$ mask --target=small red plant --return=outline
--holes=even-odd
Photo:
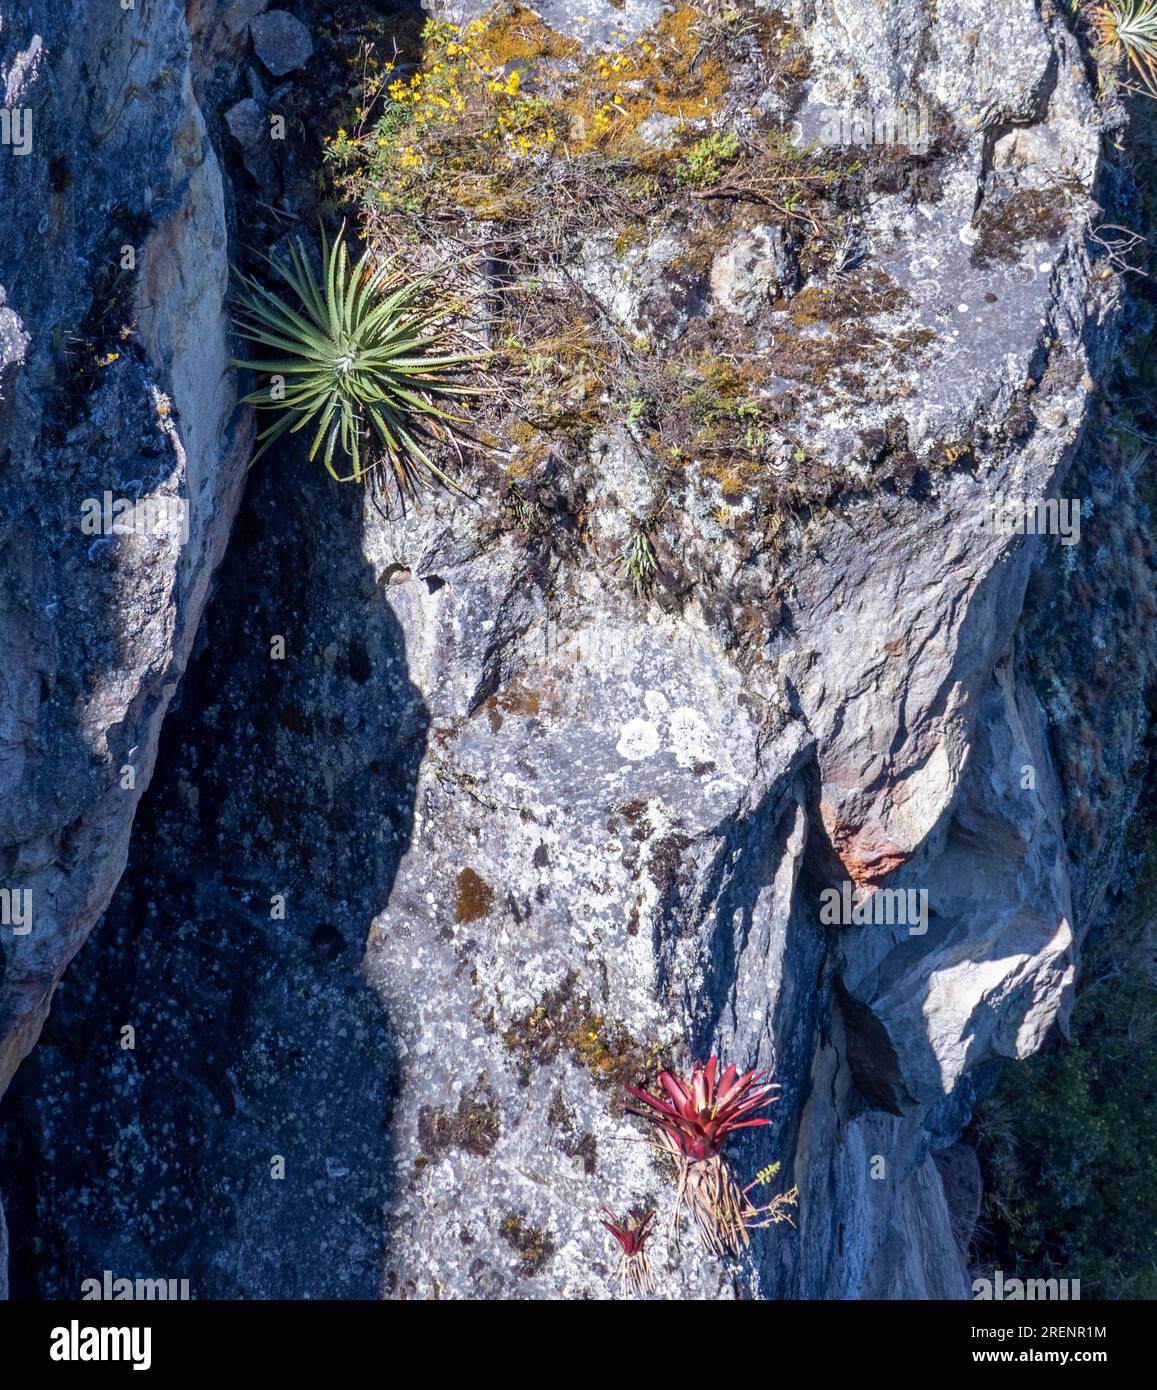
[[[774,1103],[778,1084],[767,1081],[767,1071],[750,1070],[741,1075],[737,1067],[730,1064],[719,1077],[719,1058],[712,1056],[705,1066],[695,1063],[689,1082],[667,1072],[660,1073],[659,1084],[665,1096],[656,1096],[637,1087],[627,1086],[628,1093],[649,1108],[633,1112],[657,1126],[662,1144],[678,1163],[675,1227],[683,1207],[688,1206],[703,1243],[715,1254],[735,1253],[749,1244],[748,1230],[787,1219],[785,1207],[791,1204],[782,1195],[763,1207],[755,1207],[746,1196],[752,1185],[740,1190],[721,1151],[727,1136],[740,1129],[771,1124],[770,1118],[752,1113]]]
[[[632,1293],[643,1296],[654,1291],[653,1276],[645,1246],[651,1233],[655,1212],[648,1212],[640,1219],[631,1214],[620,1220],[607,1206],[601,1209],[601,1223],[617,1241],[620,1247],[618,1274],[621,1294],[625,1297]]]
[[[656,1124],[669,1139],[673,1148],[692,1162],[703,1161],[717,1154],[729,1133],[736,1129],[771,1124],[769,1117],[744,1118],[753,1111],[772,1103],[777,1085],[763,1081],[768,1073],[752,1070],[741,1076],[734,1065],[728,1066],[716,1087],[718,1059],[712,1056],[705,1068],[695,1063],[690,1082],[686,1083],[665,1070],[659,1075],[659,1084],[669,1099],[665,1100],[637,1087],[627,1086],[630,1094],[654,1109],[658,1115],[644,1113],[644,1117]]]

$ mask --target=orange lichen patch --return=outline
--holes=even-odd
[[[553,1062],[563,1052],[588,1070],[595,1084],[613,1092],[613,1113],[621,1113],[623,1086],[638,1083],[669,1062],[669,1049],[657,1041],[637,1041],[620,1021],[595,1011],[589,998],[577,989],[577,975],[572,971],[528,1013],[512,1020],[501,1036],[515,1057],[522,1084],[527,1085],[532,1074]]]
[[[873,268],[858,278],[826,285],[806,287],[790,300],[778,302],[774,307],[787,311],[792,331],[779,335],[765,362],[769,370],[780,377],[829,390],[837,384],[856,390],[861,383],[848,371],[859,364],[870,363],[879,378],[891,367],[916,365],[939,336],[930,327],[907,324],[889,335],[879,330],[871,320],[887,315],[898,315],[911,305],[910,295],[881,269]]]
[[[841,861],[847,870],[849,878],[858,888],[877,888],[883,886],[892,874],[909,862],[911,854],[899,851],[882,851],[872,854],[859,854],[850,846],[840,853]]]
[[[466,39],[478,34],[480,62],[490,57],[491,65],[546,59],[561,60],[577,58],[583,48],[580,41],[561,34],[550,28],[538,13],[518,4],[507,7],[496,7],[480,20],[467,27]]]
[[[806,287],[786,304],[793,325],[798,329],[814,327],[822,323],[833,324],[888,313],[895,313],[909,305],[911,300],[907,292],[878,267],[872,267],[854,280],[848,279],[828,285]]]
[[[724,357],[711,348],[696,349],[669,361],[665,371],[677,393],[664,406],[659,429],[648,436],[648,447],[654,452],[670,458],[687,456],[699,460],[703,476],[718,481],[726,496],[738,496],[763,478],[769,452],[778,438],[770,427],[777,407],[770,386],[770,379],[762,357]]]
[[[540,708],[540,699],[538,693],[528,689],[515,680],[495,697],[498,707],[506,713],[513,715],[538,715]]]
[[[879,827],[870,825],[850,826],[839,820],[837,811],[825,800],[821,805],[821,817],[830,842],[839,861],[851,882],[861,889],[882,887],[891,874],[908,863],[912,856],[910,851],[901,850],[883,836]]]
[[[571,145],[580,151],[598,145],[617,146],[632,137],[644,120],[655,114],[675,118],[685,123],[712,116],[724,107],[729,85],[726,65],[718,54],[705,51],[704,14],[690,4],[681,4],[663,15],[655,29],[617,51],[598,54],[583,63],[581,78],[569,93]]]
[[[506,432],[507,443],[512,447],[513,455],[505,467],[508,476],[516,480],[524,479],[532,475],[537,467],[551,453],[551,439],[528,420],[519,419],[508,422]]]
[[[732,408],[740,408],[751,401],[767,381],[767,374],[760,357],[726,358],[712,352],[710,348],[703,348],[692,361],[685,363],[685,370],[679,374],[693,384],[685,400],[689,403],[700,403],[708,419],[714,414],[731,413]]]
[[[573,315],[562,332],[538,339],[527,345],[527,352],[546,366],[557,364],[567,369],[568,373],[580,368],[614,370],[615,357],[611,346],[597,335],[595,326],[582,313]]]
[[[494,900],[494,893],[491,887],[472,869],[468,867],[461,870],[457,877],[455,922],[459,924],[469,923],[485,917],[490,913]]]
[[[708,462],[702,469],[704,476],[712,479],[718,483],[725,500],[734,501],[740,498],[764,477],[764,466],[756,459],[730,458],[723,462]]]
[[[482,707],[486,712],[492,732],[496,733],[501,729],[504,722],[504,716],[537,716],[541,708],[541,701],[539,693],[529,689],[516,679],[502,690],[486,699]]]
[[[523,219],[533,212],[535,187],[533,181],[528,178],[509,178],[500,187],[495,185],[495,175],[464,170],[448,173],[439,185],[448,202],[482,220]]]

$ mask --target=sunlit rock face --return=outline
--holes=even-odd
[[[350,490],[336,502],[298,455],[285,454],[252,485],[120,891],[20,1081],[20,1155],[58,1154],[12,1237],[45,1233],[41,1288],[63,1293],[94,1270],[190,1277],[194,1296],[605,1297],[615,1261],[597,1209],[653,1205],[663,1216],[650,1248],[661,1297],[964,1297],[967,1164],[951,1152],[995,1061],[1028,1055],[1068,1014],[1081,935],[1096,908],[1133,791],[1122,775],[1087,800],[1100,848],[1072,840],[1073,785],[1054,764],[1055,703],[1080,658],[1053,651],[1038,574],[1101,596],[1123,582],[1149,596],[1153,572],[1052,511],[1034,536],[1000,523],[1019,504],[1069,497],[1091,395],[1116,347],[1117,280],[1091,254],[1100,124],[1073,36],[1033,3],[823,1],[773,13],[807,54],[788,90],[737,64],[702,130],[760,116],[796,142],[864,139],[862,111],[920,157],[872,163],[845,217],[846,251],[818,268],[774,207],[665,216],[629,245],[594,230],[566,268],[597,314],[668,353],[697,333],[710,353],[758,357],[783,412],[770,460],[787,493],[822,469],[839,487],[776,534],[759,529],[690,443],[677,466],[622,414],[536,466],[529,483],[562,544],[495,523],[491,501],[439,496],[404,516]],[[6,562],[3,762],[11,883],[30,884],[45,913],[27,938],[3,937],[11,1065],[33,1044],[52,984],[107,902],[123,866],[129,823],[231,519],[239,470],[221,318],[225,195],[192,92],[205,84],[229,111],[257,98],[220,86],[220,62],[244,21],[196,15],[193,84],[181,20],[162,6],[174,78],[151,97],[152,194],[131,136],[141,103],[123,105],[124,177],[148,214],[141,350],[127,370],[99,376],[69,438],[44,442],[52,325],[83,293],[65,274],[98,234],[86,221],[31,296],[1,252]],[[713,1053],[771,1071],[782,1086],[772,1128],[747,1131],[730,1155],[743,1182],[778,1162],[768,1195],[798,1186],[796,1222],[757,1233],[743,1258],[721,1265],[669,1230],[672,1176],[623,1107],[623,1086]],[[190,541],[155,554],[123,539],[96,549],[65,528],[74,501],[123,462],[128,419],[140,435],[132,475],[192,498]],[[639,41],[663,19],[660,3],[547,3],[540,20],[591,52]],[[70,1028],[101,1037],[138,1015],[153,1020],[150,1053],[77,1056]],[[631,592],[613,558],[651,521],[660,574],[650,596]],[[1113,695],[1114,739],[1132,748],[1142,726],[1143,662]],[[80,1199],[92,1158],[121,1137],[130,1156]],[[1105,662],[1131,638],[1089,619]],[[171,396],[176,437],[157,420],[153,384]],[[436,13],[466,24],[489,7],[450,3]],[[96,199],[80,166],[64,200]],[[135,759],[138,791],[121,792],[115,774]],[[652,117],[645,136],[661,148],[671,118]],[[285,1186],[270,1186],[271,1156],[287,1158]],[[289,660],[270,663],[274,633],[286,634]]]
[[[856,212],[880,289],[859,377],[838,360],[808,385],[784,346],[797,328],[773,307],[796,273],[767,229],[736,230],[693,292],[671,289],[697,231],[662,225],[651,244],[616,255],[608,239],[588,239],[575,274],[620,323],[674,341],[691,318],[741,319],[747,340],[778,356],[807,454],[871,472],[873,450],[926,460],[968,444],[980,466],[940,472],[921,496],[874,495],[812,525],[801,549],[782,557],[739,541],[688,504],[662,513],[663,552],[706,579],[679,612],[649,612],[564,566],[534,598],[502,549],[470,554],[446,521],[367,529],[366,554],[376,572],[412,576],[386,590],[431,717],[431,755],[420,770],[414,837],[369,940],[368,977],[399,1024],[404,1046],[397,1128],[405,1149],[422,1149],[422,1117],[526,1057],[521,1090],[498,1085],[493,1139],[484,1155],[447,1140],[411,1177],[396,1206],[386,1291],[580,1295],[598,1289],[606,1241],[585,1215],[592,1198],[663,1202],[662,1184],[635,1127],[608,1104],[598,1067],[568,1032],[586,1000],[625,1047],[719,1052],[771,1068],[784,1085],[773,1136],[758,1132],[741,1151],[748,1168],[776,1158],[801,1191],[797,1231],[775,1228],[726,1286],[772,1296],[962,1297],[968,1287],[934,1153],[955,1140],[987,1062],[1030,1053],[1069,1008],[1077,948],[1061,804],[1042,711],[1017,648],[1027,578],[1039,551],[987,522],[991,498],[1062,494],[1093,381],[1111,345],[1113,292],[1092,284],[1083,238],[1097,171],[1098,123],[1070,37],[1026,4],[942,6],[935,25],[917,4],[807,6],[811,69],[784,120],[809,139],[865,84],[877,109],[947,112],[958,134],[919,190],[875,189]],[[647,511],[658,462],[634,438],[601,437],[589,457],[592,528],[612,553]],[[548,5],[545,20],[593,45],[643,33],[655,15],[630,3],[612,15]],[[663,1243],[661,1288],[675,1297],[711,1287],[701,1260]],[[552,1253],[522,1269],[503,1247],[502,1218],[550,1235]],[[856,901],[885,896],[861,926],[822,918],[823,889],[846,884]],[[1046,213],[1044,191],[1064,169],[1074,196]],[[566,1150],[588,1135],[594,1173]],[[462,875],[486,888],[463,910]],[[736,641],[743,613],[757,637]],[[915,910],[885,914],[886,896]]]

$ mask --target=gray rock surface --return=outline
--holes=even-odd
[[[223,115],[230,133],[243,148],[247,149],[259,143],[267,134],[268,124],[264,113],[254,98],[246,98],[231,106]]]
[[[1043,497],[1064,487],[1092,382],[1112,348],[1113,288],[1091,278],[1083,239],[1097,166],[1098,122],[1070,36],[1027,4],[950,6],[937,20],[910,6],[903,21],[931,41],[899,43],[873,6],[815,17],[811,93],[831,102],[856,74],[879,100],[920,94],[949,106],[974,132],[942,170],[939,196],[917,205],[884,194],[864,207],[864,231],[882,267],[906,291],[902,309],[880,315],[874,376],[892,372],[917,457],[955,439],[981,440],[982,474],[940,474],[929,498],[875,496],[813,526],[795,554],[749,560],[685,508],[660,528],[665,552],[711,580],[681,618],[632,613],[587,575],[569,575],[536,602],[504,575],[502,555],[464,556],[462,534],[433,519],[405,529],[367,524],[366,552],[376,572],[414,575],[386,591],[404,634],[409,669],[429,708],[436,750],[419,771],[415,833],[369,941],[366,972],[401,1031],[403,1085],[395,1121],[403,1153],[421,1147],[421,1115],[453,1098],[455,1077],[500,1074],[506,1052],[539,1048],[535,1018],[573,1017],[561,1000],[584,992],[645,1049],[680,1038],[691,1056],[712,1049],[772,1068],[785,1087],[774,1138],[748,1146],[749,1166],[777,1157],[801,1188],[798,1236],[779,1228],[765,1239],[745,1287],[771,1295],[960,1297],[968,1286],[933,1153],[955,1139],[987,1063],[1030,1053],[1070,1006],[1077,941],[1059,796],[1038,697],[1024,673],[1015,635],[1030,567],[1044,548],[978,525],[991,496]],[[392,1206],[391,1287],[449,1291],[595,1293],[606,1245],[557,1158],[543,1183],[550,1087],[561,1084],[572,1131],[594,1138],[599,1196],[621,1206],[656,1193],[648,1156],[573,1059],[568,1066],[529,1067],[528,1095],[505,1105],[493,1154],[436,1153]],[[928,892],[927,932],[881,926],[816,932],[819,886],[843,878]],[[811,455],[852,457],[866,424],[884,428],[896,405],[835,378],[805,396],[800,431]],[[461,1237],[497,1212],[550,1236],[554,1256],[529,1274]],[[601,453],[599,525],[638,516],[637,464],[617,450]],[[765,615],[767,641],[738,666],[713,596],[733,569],[729,619],[743,602]],[[1043,236],[998,211],[1064,177],[1074,196]],[[678,334],[678,317],[729,308],[721,285],[713,302],[669,301],[663,337]],[[466,872],[486,886],[480,917],[450,911]],[[683,1257],[665,1290],[687,1292],[710,1273]],[[928,351],[889,350],[889,334],[926,325]],[[1032,381],[1032,427],[1016,442],[1019,385]],[[610,256],[588,246],[586,284],[597,294]],[[621,27],[644,23],[643,7],[626,6]],[[455,1035],[450,1070],[437,1043]],[[457,1022],[493,1018],[494,1033]],[[775,623],[772,592],[791,616]]]
[[[976,1149],[967,1144],[958,1143],[932,1155],[942,1182],[952,1224],[953,1236],[959,1248],[968,1250],[980,1214],[983,1192],[983,1181],[980,1162]]]
[[[710,272],[710,285],[713,301],[723,312],[740,315],[750,320],[756,316],[761,303],[777,300],[791,293],[795,286],[796,272],[784,244],[782,229],[758,224],[749,231],[742,232],[723,250],[714,257]]]
[[[249,26],[257,56],[268,71],[277,77],[282,77],[303,67],[313,54],[313,44],[308,29],[296,17],[284,10],[271,10],[252,19]]]
[[[276,196],[281,190],[281,180],[270,138],[270,122],[268,112],[253,98],[249,97],[233,104],[223,114],[225,126],[242,151],[242,162],[267,199]]]

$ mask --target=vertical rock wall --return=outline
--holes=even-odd
[[[252,433],[227,370],[227,209],[221,174],[194,92],[190,42],[183,5],[174,2],[136,6],[47,2],[5,7],[0,17],[0,73],[5,105],[32,131],[28,152],[0,148],[0,821],[0,883],[30,904],[30,925],[0,927],[0,1091],[37,1039],[54,985],[108,902],[123,868],[135,807],[151,776],[159,729],[183,670],[239,498]],[[172,524],[96,536],[82,529],[84,502],[106,495],[154,509]]]

